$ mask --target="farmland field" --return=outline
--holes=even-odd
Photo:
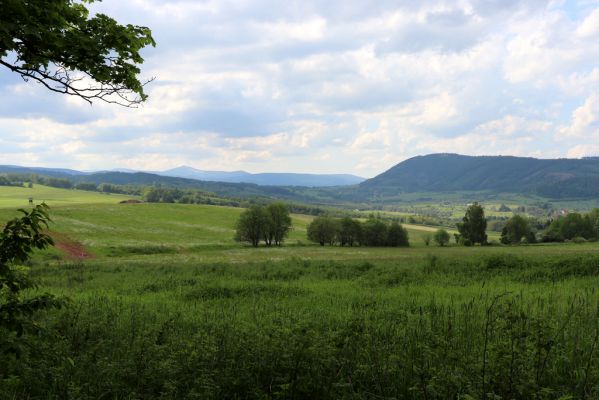
[[[435,228],[407,225],[413,245],[409,248],[361,248],[321,247],[307,243],[305,229],[312,217],[293,215],[294,228],[285,246],[278,248],[252,248],[233,242],[233,227],[241,209],[211,206],[167,204],[117,204],[119,197],[56,189],[51,215],[56,243],[69,246],[38,253],[29,268],[43,291],[70,298],[68,307],[39,316],[46,329],[33,338],[20,359],[11,358],[1,365],[11,376],[0,383],[0,398],[109,399],[335,398],[408,399],[591,399],[599,397],[599,247],[596,243],[522,246],[425,247],[419,236]],[[0,187],[0,222],[13,217],[17,206]]]

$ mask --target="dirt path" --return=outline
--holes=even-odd
[[[72,260],[78,261],[83,260],[94,258],[93,254],[87,251],[83,245],[71,239],[67,236],[63,234],[55,232],[52,232],[51,235],[55,243],[55,247],[60,250],[65,254],[65,258]]]

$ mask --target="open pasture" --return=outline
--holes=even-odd
[[[11,208],[25,208],[29,206],[29,197],[32,197],[35,204],[40,204],[44,202],[50,206],[55,206],[79,204],[113,204],[123,200],[134,198],[136,196],[127,196],[121,195],[71,189],[63,189],[34,184],[32,188],[11,186],[0,186],[0,209]]]

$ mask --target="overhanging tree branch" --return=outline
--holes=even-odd
[[[95,100],[100,100],[107,103],[120,105],[127,107],[136,107],[146,99],[138,95],[124,84],[101,84],[97,86],[78,87],[77,83],[86,80],[82,77],[73,77],[69,71],[63,67],[59,67],[56,71],[52,72],[46,70],[32,69],[16,66],[2,60],[0,60],[0,64],[17,73],[27,82],[31,79],[41,84],[49,90],[54,92],[78,97],[84,100],[90,104]],[[154,77],[140,84],[143,87],[154,80]],[[85,74],[92,80],[89,74]]]
[[[97,100],[129,107],[136,107],[147,99],[143,87],[154,79],[141,82],[137,76],[140,72],[138,65],[144,63],[139,51],[148,45],[156,46],[149,28],[131,25],[119,25],[114,19],[102,14],[97,14],[91,18],[85,4],[95,0],[76,1],[72,0],[46,0],[42,2],[24,2],[20,0],[3,0],[0,16],[0,64],[20,75],[25,81],[34,80],[53,92],[78,97],[90,103]],[[15,56],[15,62],[9,62],[5,57],[10,54]]]

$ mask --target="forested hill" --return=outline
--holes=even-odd
[[[33,174],[62,178],[74,183],[90,182],[96,184],[106,183],[125,185],[157,186],[196,189],[212,192],[220,196],[235,198],[265,197],[321,204],[392,203],[400,200],[401,194],[418,192],[443,193],[460,191],[469,192],[488,191],[498,193],[533,194],[550,199],[584,199],[599,198],[599,158],[571,159],[541,159],[506,156],[466,156],[454,154],[434,154],[412,158],[402,162],[385,172],[358,185],[330,187],[264,186],[251,183],[239,183],[208,181],[138,172],[102,172],[90,173],[61,169],[43,169],[7,166],[0,166],[0,173]]]
[[[361,195],[374,194],[381,196],[393,196],[401,192],[428,192],[473,191],[489,190],[498,192],[535,194],[550,198],[587,198],[599,196],[599,158],[569,159],[541,159],[507,156],[466,156],[454,154],[434,154],[412,158],[398,164],[387,171],[360,184],[358,190]]]

